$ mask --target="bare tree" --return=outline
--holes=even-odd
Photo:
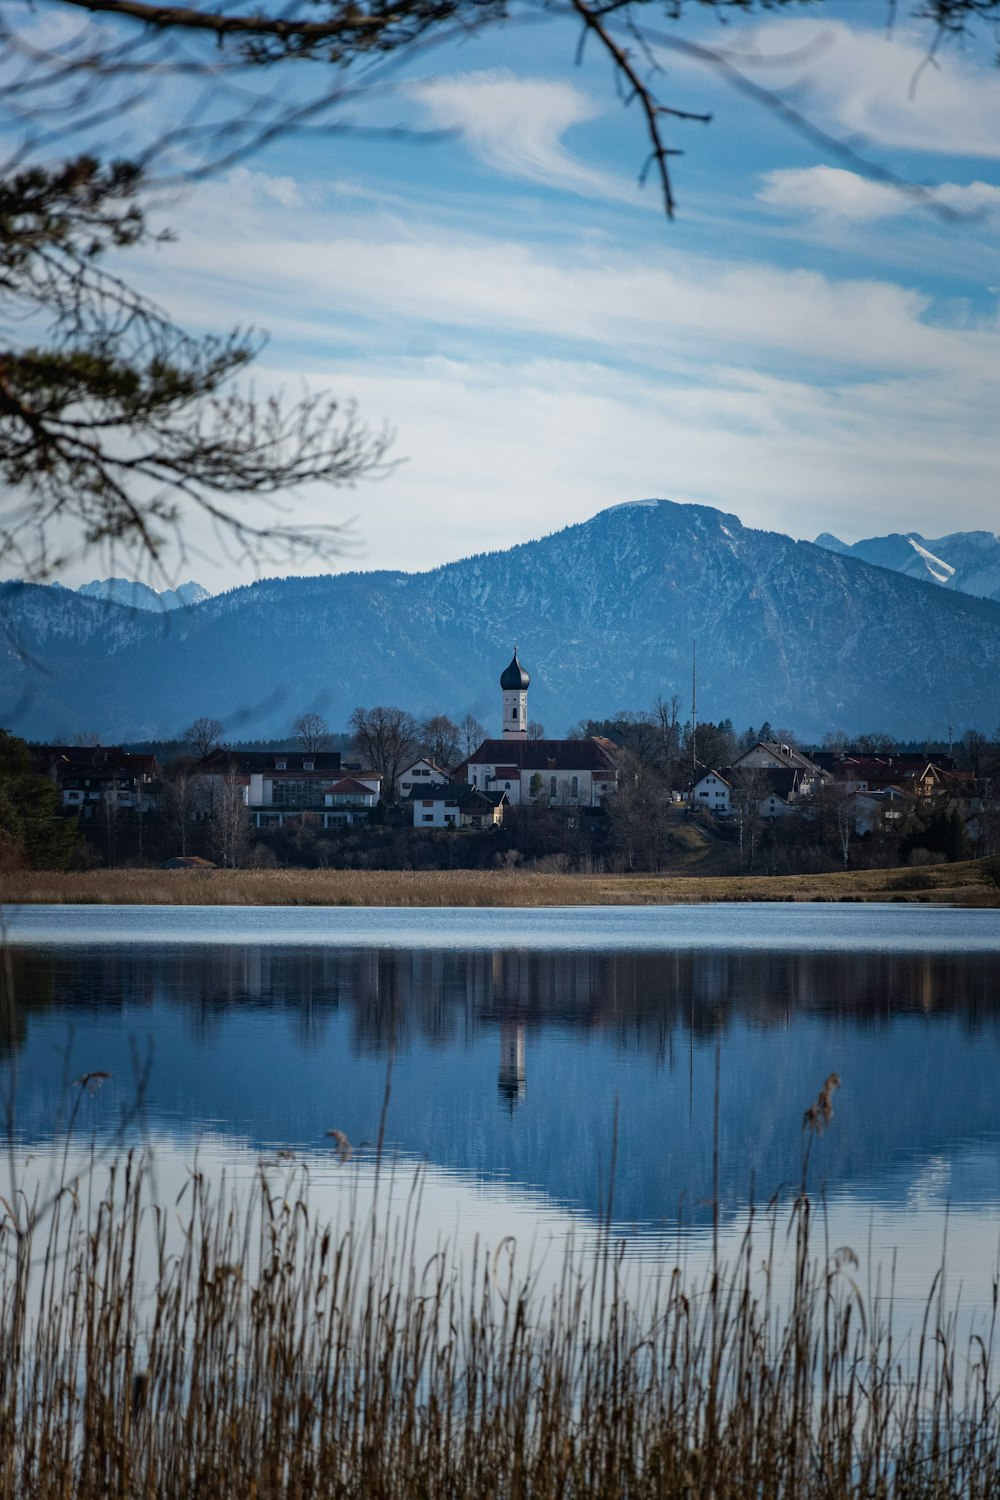
[[[618,782],[616,791],[608,800],[609,832],[621,866],[626,871],[641,869],[657,871],[662,869],[670,847],[669,828],[671,789],[663,776],[652,766],[644,762],[631,751],[625,750],[618,755]]]
[[[462,748],[467,756],[472,754],[488,737],[486,728],[482,724],[472,713],[468,712],[463,718],[459,727]]]
[[[849,778],[834,776],[822,784],[820,793],[821,803],[825,803],[825,808],[836,844],[843,860],[844,868],[848,868],[850,845],[855,833],[856,819],[856,799],[855,784]]]
[[[991,747],[987,736],[975,728],[969,728],[963,734],[960,744],[962,756],[966,766],[977,780],[983,775]]]
[[[118,787],[115,778],[111,777],[104,781],[101,788],[101,802],[105,831],[107,864],[110,869],[115,867],[119,826],[120,808],[118,796]]]
[[[856,746],[860,753],[868,755],[882,755],[892,753],[896,750],[896,742],[893,736],[883,731],[872,731],[857,735]]]
[[[420,728],[420,732],[425,753],[434,763],[444,769],[449,769],[459,760],[461,730],[447,715],[437,714],[424,721]]]
[[[382,775],[382,796],[384,801],[395,801],[398,780],[408,761],[416,752],[420,743],[420,727],[412,715],[401,708],[390,706],[377,706],[369,709],[359,707],[354,710],[349,721],[356,746],[371,768]]]
[[[536,720],[529,720],[527,731],[527,738],[530,740],[541,740],[545,738],[545,729],[544,724]]]
[[[224,729],[223,723],[217,719],[209,717],[199,717],[184,731],[183,740],[188,743],[201,759],[205,758],[220,744]]]
[[[754,869],[758,833],[761,820],[761,803],[770,791],[770,781],[765,769],[757,767],[737,767],[732,770],[730,777],[730,802],[738,821],[740,858],[742,864],[752,873]]]
[[[227,868],[240,868],[245,862],[249,846],[249,824],[245,785],[235,773],[228,772],[221,776],[213,776],[212,799],[209,823],[212,846],[217,862]]]
[[[657,698],[653,713],[660,739],[660,767],[671,788],[673,787],[681,752],[680,698],[675,692],[668,700],[661,696]]]
[[[164,783],[164,820],[166,828],[176,841],[182,858],[188,854],[188,843],[191,827],[204,801],[203,779],[197,773],[192,763],[186,759],[174,763],[167,772]]]
[[[324,750],[330,745],[330,727],[326,720],[316,712],[306,712],[299,716],[292,726],[294,735],[301,746],[304,753],[310,754]]]

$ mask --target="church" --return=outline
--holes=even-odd
[[[456,780],[463,779],[482,792],[506,792],[509,805],[541,804],[553,807],[597,807],[616,787],[617,775],[612,742],[604,738],[554,739],[531,739],[528,734],[528,703],[529,675],[519,660],[515,644],[512,660],[500,675],[502,726],[501,738],[485,740],[453,773]]]

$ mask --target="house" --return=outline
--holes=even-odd
[[[413,826],[421,828],[483,828],[500,826],[509,799],[503,791],[482,791],[465,782],[449,782],[412,790],[408,798],[413,810]]]
[[[325,828],[341,825],[349,826],[358,821],[367,821],[368,812],[378,802],[378,788],[372,785],[372,780],[360,780],[355,776],[341,778],[323,789],[323,810],[322,821]]]
[[[794,782],[791,788],[791,799],[795,800],[812,795],[827,777],[828,773],[794,746],[773,742],[759,741],[733,761],[732,771],[751,769],[788,771],[794,773]]]
[[[421,758],[401,772],[397,781],[397,794],[400,801],[408,798],[411,792],[423,787],[448,784],[450,778],[448,772],[427,758]]]
[[[770,766],[754,766],[755,777],[754,791],[759,794],[757,815],[762,818],[774,818],[795,811],[795,803],[801,795],[803,775],[800,769]],[[703,770],[693,784],[689,796],[691,805],[720,817],[726,817],[739,811],[740,781],[740,766],[718,770]]]
[[[157,808],[162,787],[155,755],[129,752],[120,747],[89,746],[36,745],[30,748],[30,762],[35,772],[49,777],[57,786],[63,808],[87,819],[110,811],[143,814]]]
[[[231,780],[241,786],[252,825],[259,828],[284,826],[290,823],[315,822],[326,828],[355,821],[377,803],[381,787],[381,774],[343,766],[340,752],[232,751],[221,747],[202,760],[197,773],[206,780],[210,797],[212,778]],[[355,785],[343,786],[345,780]]]
[[[599,807],[617,785],[616,751],[611,741],[597,737],[574,739],[529,739],[527,729],[529,675],[519,662],[515,645],[513,659],[500,676],[502,700],[502,737],[486,740],[455,769],[455,779],[464,779],[478,790],[488,793],[505,793],[511,806],[531,804],[562,808]]]
[[[718,816],[728,816],[731,810],[731,783],[720,771],[703,769],[692,785],[689,797],[691,805]]]

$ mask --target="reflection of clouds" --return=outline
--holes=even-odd
[[[946,1207],[949,1199],[952,1176],[951,1162],[937,1154],[921,1164],[906,1193],[906,1209],[916,1211],[930,1207]]]
[[[474,1263],[489,1264],[501,1245],[511,1248],[514,1283],[530,1281],[535,1306],[550,1305],[562,1284],[567,1255],[587,1274],[606,1239],[598,1220],[570,1211],[541,1192],[497,1178],[486,1181],[400,1156],[387,1157],[377,1173],[371,1153],[338,1165],[335,1151],[299,1153],[289,1161],[261,1151],[236,1136],[201,1137],[154,1132],[147,1145],[149,1201],[182,1207],[161,1217],[167,1256],[183,1249],[185,1201],[195,1168],[205,1179],[212,1195],[222,1192],[243,1209],[255,1202],[263,1171],[275,1202],[307,1199],[313,1225],[330,1226],[336,1239],[349,1233],[362,1245],[374,1231],[406,1254],[406,1267],[423,1268],[442,1255],[450,1273],[465,1277]],[[939,1202],[901,1208],[875,1207],[844,1192],[815,1205],[814,1246],[818,1258],[830,1247],[851,1247],[860,1262],[852,1273],[869,1298],[877,1288],[884,1302],[894,1287],[894,1333],[905,1361],[907,1334],[919,1329],[927,1298],[947,1244],[947,1307],[961,1288],[960,1338],[984,1324],[992,1305],[992,1281],[1000,1243],[1000,1205],[971,1214]],[[692,1294],[705,1287],[711,1268],[711,1229],[653,1231],[615,1222],[611,1231],[621,1293],[636,1307],[651,1306],[676,1269]],[[62,1177],[80,1172],[93,1189],[94,1212],[109,1178],[107,1163],[89,1173],[90,1152],[73,1147],[63,1164],[62,1151],[43,1148],[16,1159],[17,1183],[23,1192],[49,1194]],[[772,1256],[775,1315],[786,1305],[794,1269],[795,1239],[786,1235],[790,1199],[779,1204],[775,1220],[759,1211],[753,1223],[750,1260],[758,1269]],[[718,1236],[723,1281],[736,1275],[747,1254],[747,1216],[744,1210],[721,1217]],[[140,1283],[151,1284],[158,1220],[147,1213],[140,1228]],[[0,1193],[10,1193],[9,1160],[0,1163]]]

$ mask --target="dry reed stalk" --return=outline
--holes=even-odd
[[[235,905],[527,907],[590,905],[654,905],[702,902],[785,901],[871,901],[926,902],[982,906],[1000,906],[1000,887],[992,873],[995,861],[970,861],[914,871],[876,870],[802,876],[612,876],[496,870],[415,871],[245,870],[111,870],[76,873],[22,872],[5,880],[2,895],[4,901],[24,903]]]
[[[545,1298],[509,1244],[460,1265],[443,1252],[418,1265],[413,1254],[419,1201],[412,1195],[395,1221],[374,1204],[339,1235],[315,1220],[309,1206],[307,1172],[263,1165],[249,1197],[194,1170],[176,1206],[155,1204],[147,1159],[131,1153],[113,1164],[89,1207],[82,1193],[62,1191],[27,1236],[14,1210],[0,1228],[0,1500],[149,1500],[302,1497],[528,1500],[667,1500],[706,1495],[714,1500],[993,1497],[1000,1477],[1000,1435],[993,1357],[996,1303],[988,1330],[962,1348],[939,1281],[931,1288],[915,1356],[905,1364],[894,1341],[891,1302],[861,1295],[847,1254],[817,1248],[813,1205],[803,1189],[784,1224],[775,1205],[762,1231],[771,1249],[763,1279],[754,1268],[759,1227],[752,1212],[740,1254],[729,1267],[713,1261],[705,1287],[687,1286],[677,1270],[643,1302],[625,1293],[620,1246],[602,1232],[593,1255],[568,1253],[554,1288]],[[793,1246],[792,1282],[783,1294],[774,1283],[774,1244],[787,1231]],[[172,1241],[166,1221],[177,1214],[180,1236]]]

